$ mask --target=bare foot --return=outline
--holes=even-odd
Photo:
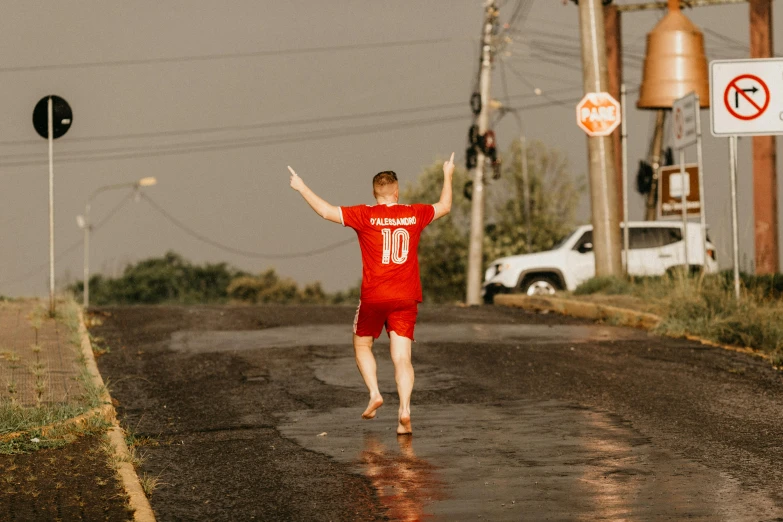
[[[408,435],[412,434],[412,429],[410,416],[410,412],[401,412],[399,416],[399,422],[397,430],[397,435]]]
[[[373,419],[376,415],[376,411],[383,403],[383,398],[379,395],[375,396],[371,396],[370,400],[366,409],[363,413],[362,416],[363,419]]]

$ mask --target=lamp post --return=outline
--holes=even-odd
[[[84,230],[84,254],[83,277],[83,305],[85,309],[89,306],[89,246],[90,232],[92,225],[89,217],[92,200],[99,194],[109,190],[125,188],[130,188],[138,190],[142,187],[154,186],[157,182],[156,177],[145,177],[133,182],[108,185],[100,187],[93,191],[88,198],[85,207],[85,211],[83,216],[77,216],[77,225]]]

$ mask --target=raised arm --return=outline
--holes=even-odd
[[[452,153],[451,158],[443,164],[443,168],[444,180],[440,200],[434,204],[435,211],[434,220],[444,216],[450,212],[452,201],[452,179],[454,168],[454,153]]]
[[[303,181],[289,165],[288,168],[291,174],[290,181],[291,188],[299,192],[312,209],[318,214],[325,219],[337,223],[341,223],[340,211],[338,207],[330,204],[314,193]]]

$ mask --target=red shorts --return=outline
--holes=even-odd
[[[378,302],[360,302],[354,321],[354,333],[360,337],[371,336],[375,339],[379,337],[385,325],[388,336],[393,330],[398,335],[413,340],[414,329],[418,311],[418,301],[413,299]]]

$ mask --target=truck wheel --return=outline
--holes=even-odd
[[[527,279],[526,279],[521,288],[522,292],[530,296],[537,295],[554,295],[559,288],[559,285],[549,277],[545,276],[533,276]]]

